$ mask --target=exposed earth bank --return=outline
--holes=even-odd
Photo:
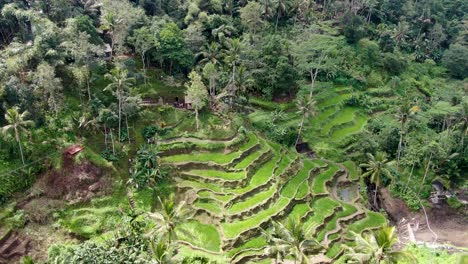
[[[426,218],[423,211],[419,212],[414,212],[410,210],[402,200],[391,197],[387,189],[381,189],[382,206],[388,214],[393,224],[398,226],[400,231],[399,233],[401,242],[409,242],[409,236],[405,230],[408,223],[412,223],[414,234],[416,241],[429,243],[436,242],[439,244],[447,244],[459,247],[468,248],[468,233],[466,227],[468,224],[468,218],[464,212],[460,212],[444,204],[439,207],[425,208],[429,222],[430,229],[428,228]],[[437,237],[437,241],[434,241]]]

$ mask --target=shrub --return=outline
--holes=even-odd
[[[390,73],[394,75],[398,75],[403,72],[404,72],[407,66],[407,63],[405,59],[393,53],[386,53],[383,60],[383,67]]]
[[[150,125],[143,128],[142,132],[142,136],[143,136],[145,140],[147,140],[155,136],[159,129],[158,127],[154,125]]]
[[[395,183],[397,184],[392,184],[390,187],[390,191],[393,196],[400,198],[405,202],[410,209],[416,211],[420,209],[421,209],[421,205],[418,199],[416,194],[413,190],[409,188],[405,188],[405,186],[399,183]]]
[[[443,65],[448,68],[450,72],[454,77],[462,79],[468,77],[468,47],[457,44],[453,44],[455,45],[451,45],[449,49],[445,51],[442,60]]]
[[[447,199],[447,204],[452,208],[457,209],[463,206],[463,204],[455,197],[451,197]]]
[[[350,14],[352,13],[349,13],[345,14],[342,21],[343,29],[342,29],[348,43],[355,43],[365,36],[366,33],[364,27],[364,20],[361,16]]]

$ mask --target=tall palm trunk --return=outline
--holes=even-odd
[[[303,125],[305,121],[305,119],[306,113],[303,113],[301,122],[299,126],[298,136],[297,137],[295,145],[296,147],[299,142],[301,135],[303,127]]]
[[[400,133],[400,137],[398,146],[397,155],[397,171],[399,171],[399,166],[401,154],[403,141],[404,135],[404,127],[405,123],[406,122],[402,121]]]
[[[125,118],[126,126],[128,140],[129,144],[131,142],[129,128],[128,120],[128,116],[126,115],[125,114],[126,120]]]
[[[196,129],[198,132],[199,126],[198,113],[198,109],[196,108],[195,109],[195,113],[196,125]]]
[[[90,82],[90,77],[88,77],[90,76],[86,77],[87,90],[88,94],[88,98],[89,102],[91,101],[91,97]]]
[[[113,155],[115,155],[115,147],[113,135],[113,130],[111,127],[110,132],[111,139],[112,145]]]
[[[25,165],[24,155],[23,153],[20,137],[18,129],[15,126],[15,137],[17,142],[19,146],[20,153],[22,161],[22,164]]]
[[[119,121],[118,128],[118,142],[120,142],[121,134],[121,123],[122,107],[122,101],[121,90],[119,86],[118,95],[118,117]]]
[[[411,178],[413,174],[413,171],[415,166],[415,162],[413,162],[409,177],[408,176],[408,180],[404,190],[404,192],[406,191],[410,182]]]
[[[107,136],[108,138],[107,132],[107,128],[105,124],[104,125],[104,134],[105,138],[104,138],[106,149],[106,151],[108,147],[108,143]]]
[[[419,195],[421,190],[425,182],[429,169],[431,161],[433,155],[432,151],[431,153],[428,160],[426,167],[424,176],[421,184],[417,194],[418,194],[419,197]]]
[[[375,188],[373,202],[376,209],[378,207],[377,202],[377,195],[378,191],[378,187],[377,184]]]

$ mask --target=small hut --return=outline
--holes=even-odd
[[[74,145],[73,145],[69,147],[65,150],[65,154],[69,156],[70,157],[75,156],[75,155],[85,149],[84,148],[84,147],[80,145],[76,144]]]

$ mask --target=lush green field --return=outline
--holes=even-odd
[[[201,230],[216,228],[212,235],[215,242],[203,244],[204,235],[197,240],[184,238],[187,242],[210,251],[222,251],[235,262],[241,261],[245,258],[258,257],[262,256],[267,242],[261,235],[261,230],[270,226],[271,220],[285,221],[289,218],[299,219],[322,241],[327,241],[329,248],[326,255],[335,256],[338,252],[338,237],[348,234],[349,230],[361,231],[370,228],[375,228],[385,223],[384,218],[379,214],[368,212],[363,219],[354,221],[352,216],[358,211],[357,206],[336,200],[329,196],[329,185],[339,175],[340,165],[320,160],[312,160],[285,149],[279,145],[248,132],[249,140],[239,144],[237,151],[220,155],[216,150],[199,152],[195,150],[189,154],[177,154],[164,157],[164,162],[178,166],[177,163],[189,161],[203,162],[205,168],[199,166],[195,169],[184,167],[178,177],[177,184],[182,187],[195,190],[197,194],[193,207],[199,212],[203,212],[196,223],[206,223],[207,227],[200,227]],[[357,174],[355,166],[349,162],[345,164],[349,169],[349,174],[354,180]],[[221,169],[213,169],[208,167],[210,163],[225,164]],[[244,154],[257,144],[261,145],[254,151]],[[239,182],[238,186],[232,185],[224,185],[226,180],[230,183]],[[349,113],[355,113],[356,109],[350,107]],[[344,223],[338,224],[341,219],[348,219]],[[258,159],[263,156],[263,162],[259,164]],[[264,156],[264,152],[269,152],[269,156]],[[247,175],[249,168],[254,170]],[[206,213],[211,220],[207,222]],[[189,175],[191,179],[183,179]],[[239,246],[231,246],[240,242]],[[237,158],[236,163],[231,162]],[[205,180],[217,180],[210,182]]]

